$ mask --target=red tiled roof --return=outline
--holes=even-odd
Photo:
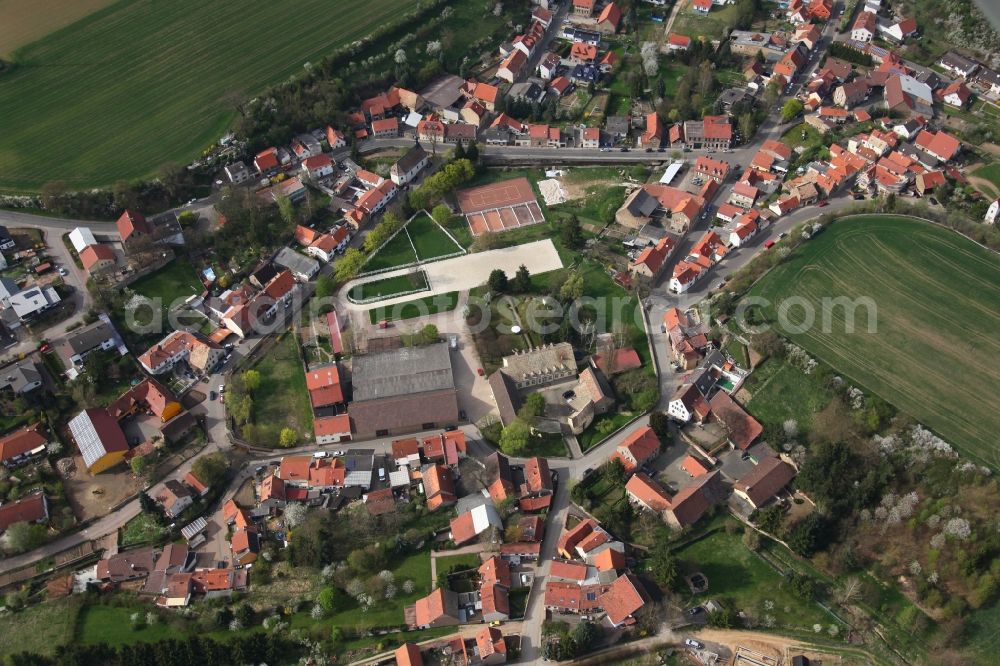
[[[93,244],[87,246],[79,253],[79,257],[84,269],[90,271],[92,267],[101,261],[115,261],[115,254],[110,245],[102,244]]]
[[[560,578],[579,581],[585,580],[587,576],[587,565],[583,563],[563,560],[552,560],[550,567],[550,576]]]
[[[423,661],[421,655],[420,648],[415,644],[411,642],[406,642],[394,651],[397,666],[423,666]]]
[[[622,461],[626,469],[630,471],[643,464],[659,452],[660,444],[659,439],[650,427],[646,426],[632,431],[622,442],[618,447],[615,456]],[[623,451],[627,451],[634,460],[634,462],[623,456]]]
[[[506,654],[507,649],[503,635],[500,629],[495,627],[485,627],[477,633],[475,638],[480,658],[484,660],[490,657],[494,654]]]
[[[597,20],[598,24],[606,22],[610,22],[616,29],[621,18],[621,10],[613,1],[605,6]]]
[[[610,547],[600,552],[593,560],[595,567],[601,572],[623,569],[626,563],[625,557],[623,552]]]
[[[6,503],[0,506],[0,532],[4,531],[12,525],[19,522],[33,522],[42,520],[47,514],[46,502],[44,493],[39,492],[16,501]]]
[[[5,461],[47,444],[47,438],[41,434],[41,423],[36,424],[22,428],[0,438],[0,461]]]
[[[769,456],[760,461],[752,470],[737,480],[734,486],[734,490],[742,492],[747,495],[755,506],[759,507],[768,501],[792,480],[796,474],[795,468],[791,465],[774,456]]]
[[[510,563],[498,556],[494,555],[482,563],[478,569],[480,576],[481,584],[488,585],[498,584],[510,588],[512,581]]]
[[[348,414],[340,414],[340,415],[318,418],[314,420],[314,434],[318,437],[322,436],[350,434],[351,430],[350,425],[350,419]]]
[[[625,487],[626,491],[644,505],[654,511],[664,511],[670,508],[671,500],[663,486],[643,473],[635,473],[630,478]]]
[[[528,491],[534,493],[538,493],[547,490],[552,491],[552,482],[551,473],[546,458],[534,457],[529,459],[524,468],[524,472]]]
[[[615,625],[620,625],[645,605],[650,600],[648,595],[641,583],[632,573],[621,576],[612,583],[610,589],[601,596],[600,602],[610,621]]]

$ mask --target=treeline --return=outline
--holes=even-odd
[[[182,640],[168,639],[152,643],[143,642],[115,647],[103,644],[85,645],[78,642],[58,647],[52,657],[26,652],[16,653],[6,659],[8,666],[143,666],[189,666],[194,663],[203,666],[239,666],[262,663],[276,664],[289,662],[290,656],[296,652],[295,646],[281,636],[263,633],[252,633],[221,642],[207,637],[194,635]]]

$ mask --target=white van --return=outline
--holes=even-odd
[[[325,451],[318,451],[313,453],[313,458],[318,459],[324,459],[328,457],[329,453]]]

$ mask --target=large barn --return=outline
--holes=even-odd
[[[459,410],[450,354],[447,342],[421,347],[409,347],[354,357],[352,370],[353,400],[348,409],[351,419],[355,438],[362,439],[444,427],[458,422]]]

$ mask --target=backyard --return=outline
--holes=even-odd
[[[189,296],[200,294],[204,288],[193,266],[186,259],[175,259],[164,267],[135,281],[130,286],[131,290],[153,301],[160,303],[165,311],[177,299],[183,300]]]
[[[278,424],[282,427],[289,427],[300,433],[311,433],[313,417],[309,395],[307,390],[303,365],[299,355],[296,336],[287,331],[272,348],[264,354],[255,367],[260,373],[260,386],[253,394],[252,422],[256,424]]]
[[[681,10],[674,23],[672,30],[675,33],[688,36],[693,38],[704,37],[708,39],[721,39],[725,37],[727,32],[736,24],[738,10],[735,4],[719,6],[713,4],[708,15],[701,15],[694,11],[690,3],[688,6]],[[682,3],[687,0],[677,0]]]
[[[772,357],[759,366],[746,380],[744,387],[752,396],[746,406],[750,412],[765,428],[768,432],[779,433],[785,420],[794,419],[804,433],[810,429],[813,416],[827,406],[834,395],[822,382],[818,376],[806,374],[783,359]]]
[[[699,604],[711,599],[727,607],[735,613],[743,612],[765,627],[777,629],[783,628],[812,633],[815,624],[819,624],[825,629],[836,624],[838,632],[845,628],[815,602],[804,599],[793,592],[783,574],[760,555],[746,548],[742,542],[741,529],[730,535],[725,528],[718,528],[713,533],[674,552],[678,560],[680,573],[685,576],[701,572],[708,580],[708,591],[699,595],[691,595],[686,607]]]

